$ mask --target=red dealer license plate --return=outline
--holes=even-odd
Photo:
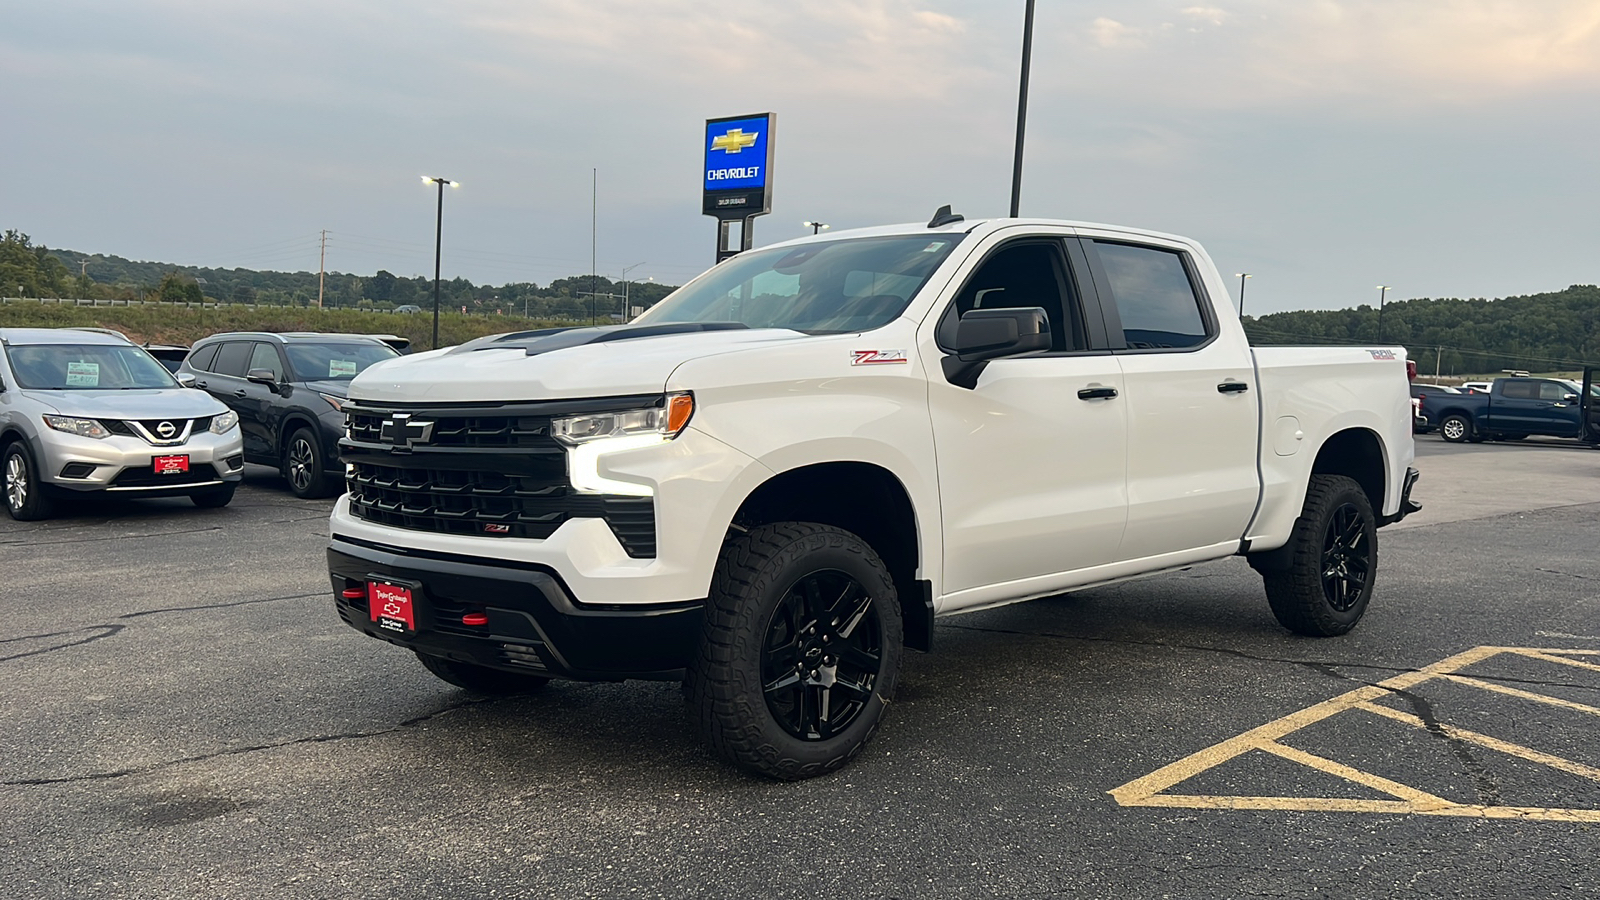
[[[189,469],[189,457],[185,455],[173,455],[169,456],[157,456],[153,458],[153,467],[155,474],[162,475],[187,473]]]
[[[369,582],[368,589],[370,619],[386,630],[404,634],[412,633],[416,630],[412,589],[407,587],[381,582]]]

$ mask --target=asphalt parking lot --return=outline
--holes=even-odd
[[[696,745],[674,684],[554,685],[536,696],[481,701],[437,681],[401,650],[350,631],[334,613],[322,559],[328,502],[296,501],[269,471],[255,468],[229,509],[199,510],[180,500],[83,507],[47,524],[0,521],[0,896],[9,898],[766,897],[1561,897],[1600,891],[1600,552],[1600,452],[1556,443],[1449,445],[1418,437],[1421,514],[1382,533],[1379,587],[1364,623],[1344,639],[1298,639],[1275,624],[1256,577],[1240,559],[1075,595],[942,620],[933,655],[910,653],[895,707],[867,753],[839,775],[791,785],[756,781],[724,769]]]

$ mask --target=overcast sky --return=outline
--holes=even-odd
[[[417,176],[437,173],[463,183],[444,198],[444,274],[482,282],[539,281],[590,271],[592,170],[598,170],[598,268],[680,284],[712,261],[715,222],[698,214],[703,119],[771,110],[777,113],[774,212],[756,223],[757,246],[802,235],[806,218],[846,227],[925,220],[944,202],[973,219],[1007,212],[1023,0],[466,0],[424,3],[411,0],[101,0],[0,1],[0,222],[51,246],[186,264],[315,271],[318,233],[327,228],[329,270],[431,275],[435,195]],[[1248,312],[1374,304],[1380,282],[1395,286],[1389,297],[1506,296],[1600,280],[1600,0],[1222,0],[1215,5],[1153,0],[1040,0],[1037,17],[1022,214],[1150,227],[1201,239],[1226,275],[1249,270]]]

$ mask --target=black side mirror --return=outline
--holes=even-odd
[[[247,381],[263,385],[275,393],[280,389],[275,375],[272,370],[263,368],[249,369],[246,377]]]
[[[1051,336],[1048,318],[1042,307],[1017,308],[974,309],[960,317],[954,343],[955,355],[945,357],[942,363],[947,380],[952,384],[969,389],[975,388],[977,380],[989,360],[1050,350]]]

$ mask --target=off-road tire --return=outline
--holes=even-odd
[[[0,459],[0,493],[10,517],[19,521],[35,521],[49,518],[54,513],[54,504],[25,445],[19,440],[9,445]]]
[[[860,753],[877,728],[894,693],[902,649],[902,614],[893,578],[874,549],[856,535],[836,527],[814,523],[784,522],[759,526],[726,542],[715,568],[701,642],[685,681],[689,705],[706,745],[719,757],[742,770],[780,780],[797,780],[833,772]],[[786,687],[775,687],[788,679],[765,680],[763,667],[774,673],[779,660],[796,659],[801,670],[810,665],[811,646],[827,639],[852,649],[816,658],[824,685],[801,673]],[[792,729],[807,720],[807,696],[813,720],[819,710],[840,710],[838,718],[818,724],[816,732],[802,737]],[[844,586],[836,601],[812,605],[818,583]],[[873,653],[857,654],[864,641],[876,644],[876,673],[849,660],[873,659]],[[774,636],[792,632],[793,638],[774,647]],[[803,617],[821,629],[808,632]],[[796,694],[800,699],[795,706],[784,706]],[[831,674],[825,661],[833,659]]]
[[[1473,435],[1473,428],[1470,420],[1463,416],[1454,414],[1444,417],[1438,427],[1440,435],[1445,441],[1457,443],[1470,439]]]
[[[210,509],[226,507],[234,497],[238,484],[234,482],[222,486],[195,493],[190,495],[191,501],[196,507]]]
[[[323,449],[317,436],[310,428],[302,427],[292,432],[283,449],[282,473],[289,483],[291,493],[302,499],[315,499],[329,496],[333,491],[333,479],[329,478],[326,468]]]
[[[1378,559],[1376,520],[1368,497],[1357,482],[1345,476],[1312,475],[1301,517],[1295,522],[1285,556],[1285,567],[1261,569],[1270,607],[1281,625],[1299,634],[1318,637],[1342,635],[1354,628],[1367,609],[1376,579]],[[1359,589],[1351,592],[1351,575],[1360,575]],[[1342,593],[1337,585],[1342,581],[1346,589]]]
[[[549,678],[506,671],[448,659],[419,651],[414,651],[422,665],[441,680],[473,693],[488,696],[502,696],[529,693],[542,689],[548,684]]]

